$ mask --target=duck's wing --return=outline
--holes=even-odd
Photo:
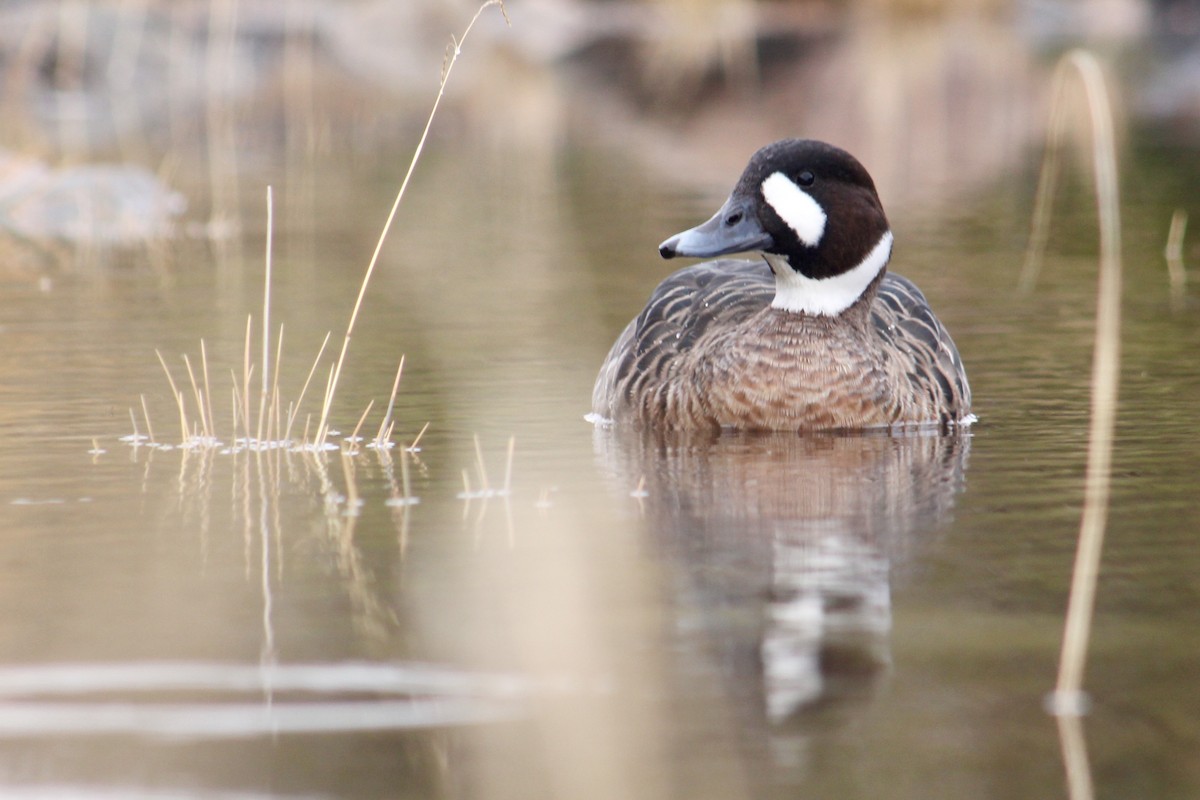
[[[902,367],[919,394],[929,398],[939,410],[941,422],[960,422],[970,413],[971,393],[962,361],[956,346],[946,329],[934,314],[922,292],[913,282],[890,271],[885,275],[872,308],[871,320],[878,333],[893,346],[889,350],[903,360]]]
[[[672,361],[688,351],[711,330],[737,324],[770,304],[774,295],[774,278],[765,262],[723,259],[689,266],[670,275],[653,292],[645,308],[624,330],[611,349],[598,375],[593,394],[593,411],[605,419],[615,419],[622,407],[630,404],[668,373]]]

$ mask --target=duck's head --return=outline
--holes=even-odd
[[[664,259],[679,256],[708,258],[737,252],[762,251],[776,277],[775,307],[800,313],[836,315],[855,303],[887,266],[893,237],[870,175],[855,158],[843,150],[816,140],[786,139],[767,146],[754,154],[728,200],[712,218],[661,243],[659,250]]]

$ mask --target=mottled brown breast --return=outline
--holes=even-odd
[[[593,396],[593,412],[620,424],[683,429],[721,428],[783,430],[878,427],[914,423],[955,423],[969,414],[970,393],[956,348],[917,288],[904,278],[886,273],[854,305],[836,317],[804,315],[770,308],[775,280],[763,262],[722,260],[691,266],[672,275],[657,288],[643,312],[621,333],[599,374]]]

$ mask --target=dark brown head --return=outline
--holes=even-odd
[[[665,259],[678,256],[711,257],[743,251],[763,251],[777,278],[776,307],[807,313],[836,315],[854,302],[886,267],[893,237],[870,175],[855,158],[843,150],[815,140],[786,139],[764,147],[754,154],[726,203],[709,221],[662,242],[660,253]]]

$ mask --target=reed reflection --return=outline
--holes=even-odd
[[[769,722],[781,722],[814,703],[861,691],[881,674],[890,661],[891,576],[946,519],[964,485],[970,434],[840,435],[763,434],[684,439],[598,429],[595,440],[597,451],[619,486],[641,498],[647,536],[676,574],[674,611],[682,637],[698,635],[721,669],[727,692],[758,707]],[[696,653],[695,641],[678,650]]]

